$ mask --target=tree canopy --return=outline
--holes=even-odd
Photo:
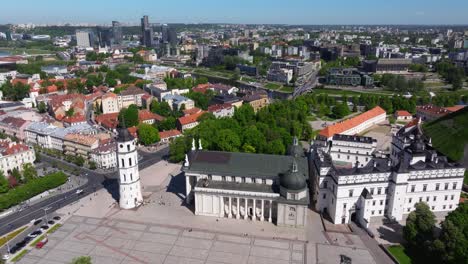
[[[160,139],[158,130],[154,127],[148,124],[142,123],[138,126],[138,134],[139,142],[140,142],[144,145],[150,145],[155,143],[159,141]]]
[[[132,104],[128,108],[124,108],[120,110],[119,117],[119,123],[121,126],[126,125],[124,126],[128,128],[131,127],[136,126],[139,124],[138,113],[138,108],[136,105]]]

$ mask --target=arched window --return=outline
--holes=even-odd
[[[132,166],[132,161],[130,157],[129,160],[129,166]]]
[[[127,145],[127,150],[130,151],[130,144]]]
[[[133,181],[133,177],[132,173],[130,174],[131,180],[132,181]]]
[[[124,173],[123,177],[124,175],[124,182],[126,182],[126,175]]]
[[[123,157],[121,160],[121,164],[123,168],[125,166]]]

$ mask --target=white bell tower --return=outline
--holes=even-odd
[[[120,208],[125,209],[132,209],[137,207],[143,203],[139,173],[138,162],[138,156],[136,148],[135,138],[130,134],[126,128],[120,128],[117,143],[117,160],[119,171],[119,178],[120,200],[119,199]]]

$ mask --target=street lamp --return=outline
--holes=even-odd
[[[47,213],[46,214],[47,210],[51,209],[49,208],[43,208],[44,212],[44,216],[46,220],[46,222],[48,222]]]

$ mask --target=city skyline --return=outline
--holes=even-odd
[[[53,0],[43,1],[39,4],[35,1],[29,0],[17,0],[19,1],[2,3],[3,14],[0,20],[0,24],[13,23],[26,23],[45,24],[84,23],[109,24],[113,19],[125,23],[138,24],[141,15],[149,15],[152,23],[221,23],[244,24],[280,24],[303,25],[340,25],[344,24],[363,25],[384,25],[388,24],[403,25],[459,25],[468,24],[468,19],[463,11],[468,9],[468,2],[461,0],[454,0],[449,4],[433,0],[425,1],[419,0],[409,1],[397,0],[389,2],[364,0],[353,2],[338,0],[323,2],[317,2],[298,0],[286,7],[284,2],[276,0],[270,1],[263,0],[253,1],[240,0],[235,2],[220,3],[213,0],[194,1],[186,0],[180,0],[176,2],[148,2],[143,0],[128,2],[123,0],[94,2],[89,0],[80,1],[80,5],[74,5],[69,2]]]

